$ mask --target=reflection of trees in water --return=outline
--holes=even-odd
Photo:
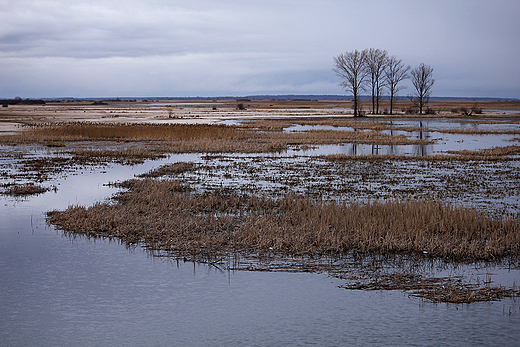
[[[400,155],[405,154],[416,156],[425,156],[433,154],[433,145],[429,144],[407,145],[397,145],[391,144],[387,145],[371,144],[372,145],[364,144],[349,143],[341,145],[345,154],[354,156],[361,155]],[[430,136],[428,129],[427,123],[420,121],[419,126],[419,130],[410,133],[412,137],[415,137],[420,140],[427,140]],[[398,129],[394,129],[392,125],[394,122],[390,122],[389,134],[392,136],[398,135]]]
[[[429,145],[421,144],[417,145],[414,145],[414,155],[417,156],[423,156],[431,154],[429,150]],[[422,121],[420,121],[419,131],[418,138],[423,141],[426,137],[429,137],[429,133],[426,126],[424,126]]]

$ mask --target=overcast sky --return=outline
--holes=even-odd
[[[346,51],[375,47],[386,50],[414,68],[422,62],[433,67],[435,82],[432,96],[497,97],[520,98],[520,0],[431,0],[361,0],[159,0],[0,0],[0,98],[26,97],[209,96],[270,94],[344,94],[333,71],[333,57]],[[413,92],[409,87],[401,95]]]

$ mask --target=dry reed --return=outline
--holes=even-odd
[[[210,153],[223,153],[240,152],[244,153],[277,152],[284,150],[291,146],[327,145],[345,143],[356,143],[386,145],[397,145],[428,144],[432,141],[411,139],[402,134],[394,136],[372,130],[382,126],[368,122],[360,122],[365,129],[373,129],[369,131],[319,130],[312,130],[299,133],[270,132],[258,131],[252,128],[222,125],[192,125],[114,124],[69,123],[33,126],[17,135],[5,136],[0,137],[0,141],[7,143],[37,143],[54,146],[64,147],[64,142],[94,141],[131,142],[147,142],[158,150],[173,153],[199,152]]]
[[[139,177],[148,178],[154,178],[164,176],[171,176],[181,174],[185,172],[193,171],[196,167],[193,162],[177,162],[172,164],[162,166],[150,172],[143,174],[139,175]]]
[[[168,124],[164,125],[144,124],[116,124],[76,122],[58,123],[33,125],[20,134],[6,137],[6,141],[17,139],[21,143],[34,142],[41,143],[53,141],[59,142],[66,141],[86,141],[114,140],[137,141],[180,140],[188,140],[209,138],[213,139],[242,138],[243,136],[242,132],[235,127],[223,125],[185,124]]]
[[[387,154],[389,155],[356,155],[338,154],[326,155],[322,157],[334,161],[349,161],[353,160],[366,161],[378,161],[382,160],[397,161],[447,161],[473,161],[477,160],[494,161],[500,160],[504,161],[511,160],[520,160],[518,156],[520,153],[520,146],[512,145],[513,146],[497,147],[489,149],[477,150],[472,151],[468,150],[454,151],[448,151],[449,155],[441,154],[420,156],[418,157],[414,156]]]
[[[468,283],[464,283],[461,278],[424,278],[421,275],[413,273],[393,273],[370,277],[365,280],[355,276],[351,276],[350,280],[357,280],[353,283],[342,286],[344,288],[354,290],[401,290],[409,292],[411,296],[419,297],[435,303],[443,302],[460,304],[487,301],[496,301],[508,297],[520,296],[520,291],[514,287],[510,288],[491,286],[481,286],[477,284]]]
[[[15,185],[8,187],[4,194],[14,196],[21,196],[36,195],[44,193],[48,191],[48,189],[32,183],[28,183],[20,185]]]
[[[139,181],[135,180],[125,183],[130,190],[115,197],[116,203],[98,203],[88,208],[79,206],[71,207],[64,211],[53,211],[48,213],[48,222],[66,231],[97,237],[115,237],[130,243],[142,243],[151,249],[168,251],[178,255],[204,256],[209,253],[220,254],[232,252],[272,252],[291,255],[339,255],[354,251],[361,253],[427,254],[433,257],[462,261],[487,260],[497,260],[509,256],[516,257],[520,255],[520,222],[513,218],[492,218],[474,209],[457,207],[437,201],[408,201],[374,202],[370,204],[326,202],[314,202],[302,196],[290,195],[277,200],[253,195],[239,195],[224,189],[198,195],[188,191],[186,186],[176,181],[144,179]]]

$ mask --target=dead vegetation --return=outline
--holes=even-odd
[[[239,139],[245,136],[240,130],[234,127],[224,125],[184,124],[166,124],[162,125],[150,124],[115,124],[80,122],[67,122],[65,123],[34,124],[19,134],[0,138],[4,142],[33,143],[85,141],[104,141],[108,140],[119,141],[152,141],[204,139],[208,138],[215,139]]]
[[[42,194],[48,191],[48,189],[32,183],[28,183],[24,184],[7,185],[6,188],[7,188],[3,193],[3,194],[17,197]]]
[[[457,151],[449,151],[450,154],[455,154],[462,158],[487,159],[493,160],[494,159],[502,159],[506,157],[516,156],[520,155],[520,146],[513,145],[511,146],[501,147],[497,147],[489,149],[485,149],[472,151],[465,150]]]
[[[176,175],[187,172],[193,171],[196,166],[193,162],[177,162],[172,164],[162,166],[158,168],[147,173],[142,174],[137,177],[146,178],[155,178],[163,176],[171,176]]]
[[[147,248],[170,251],[180,256],[188,255],[194,258],[211,253],[272,251],[284,254],[307,255],[325,255],[344,254],[353,250],[360,253],[398,253],[427,254],[433,257],[462,261],[471,260],[496,260],[504,257],[520,255],[520,222],[513,218],[493,219],[474,209],[457,207],[437,201],[403,201],[375,202],[367,204],[355,203],[315,202],[302,196],[290,195],[276,200],[261,196],[241,195],[224,189],[200,194],[189,192],[187,186],[177,181],[144,179],[124,183],[130,190],[115,197],[116,203],[99,203],[89,208],[76,206],[63,211],[48,212],[49,222],[66,231],[97,237],[115,237],[130,243],[144,243]]]
[[[409,126],[393,124],[393,118],[382,118],[355,120],[344,118],[296,118],[266,119],[250,120],[242,124],[241,127],[257,129],[263,131],[275,131],[280,132],[294,125],[311,126],[329,126],[339,128],[351,128],[355,131],[364,131],[368,130],[380,132],[386,130],[394,130],[410,132],[429,131],[440,133],[470,135],[511,135],[520,134],[520,130],[516,129],[511,129],[495,130],[471,128],[429,129],[427,127],[413,126]],[[509,118],[501,122],[495,119],[491,120],[485,119],[473,119],[470,121],[461,121],[461,123],[468,123],[473,125],[488,124],[516,124],[519,122]],[[423,118],[413,118],[420,121]]]
[[[259,131],[258,126],[244,127],[221,125],[202,125],[198,124],[186,125],[172,124],[168,125],[134,124],[127,125],[123,124],[112,125],[85,123],[65,123],[63,124],[41,125],[33,126],[18,134],[0,137],[0,141],[7,144],[37,143],[55,147],[65,147],[64,142],[99,141],[126,142],[147,142],[158,150],[165,152],[174,153],[202,152],[207,153],[254,153],[277,152],[285,150],[291,145],[314,145],[348,143],[357,143],[387,145],[427,144],[431,141],[411,139],[402,134],[394,136],[375,131],[312,130],[299,133],[288,133],[280,131]],[[365,129],[380,129],[379,125],[375,127],[366,122]]]
[[[397,161],[418,161],[416,160],[433,162],[444,161],[474,161],[478,160],[483,161],[494,161],[501,160],[506,161],[511,160],[516,161],[520,160],[518,156],[520,153],[520,146],[512,145],[510,146],[498,147],[480,150],[472,150],[448,151],[448,155],[441,154],[416,157],[401,155],[356,155],[336,154],[323,156],[329,160],[335,160],[339,161],[350,160],[371,161],[373,162],[382,160]]]
[[[113,202],[97,203],[90,207],[72,206],[63,211],[47,212],[47,221],[72,236],[81,235],[92,237],[117,238],[128,244],[141,244],[155,254],[177,259],[202,262],[231,269],[327,272],[336,277],[350,280],[344,288],[370,290],[404,290],[415,296],[434,302],[469,303],[479,301],[498,300],[520,294],[517,289],[489,286],[483,287],[449,278],[424,278],[416,273],[397,273],[359,277],[364,267],[351,272],[342,265],[333,264],[334,259],[347,259],[353,254],[360,257],[382,254],[406,255],[427,259],[443,259],[450,262],[499,261],[503,259],[518,259],[520,254],[520,221],[515,218],[493,218],[475,209],[458,207],[435,200],[393,201],[368,203],[323,201],[314,201],[307,197],[293,194],[277,199],[259,195],[239,194],[235,191],[223,188],[198,194],[182,181],[145,179],[124,181],[121,185],[129,190],[114,197]],[[179,174],[192,169],[190,163],[164,168],[149,176]],[[248,265],[240,264],[240,257],[257,260]],[[260,265],[267,260],[267,268]]]
[[[349,278],[351,283],[343,286],[343,288],[354,290],[399,290],[406,291],[412,296],[423,298],[431,302],[437,303],[442,302],[459,304],[486,301],[497,301],[507,297],[520,297],[520,291],[517,287],[509,288],[493,286],[488,283],[484,285],[464,282],[462,278],[454,278],[450,277],[440,278],[424,278],[421,275],[413,273],[392,273],[373,277],[359,281],[359,278],[355,276]]]

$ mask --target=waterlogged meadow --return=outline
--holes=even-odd
[[[520,194],[519,173],[520,147],[518,141],[520,126],[516,119],[504,117],[490,120],[387,118],[353,120],[348,118],[312,118],[235,120],[232,124],[96,124],[81,122],[36,125],[17,135],[2,137],[4,157],[2,164],[3,195],[30,196],[60,189],[51,183],[54,177],[117,163],[131,166],[156,160],[157,166],[130,179],[106,183],[121,190],[111,200],[90,205],[75,205],[59,210],[49,208],[46,221],[68,234],[122,240],[125,244],[143,246],[157,256],[209,264],[227,270],[270,270],[326,272],[335,277],[352,280],[345,289],[399,289],[412,291],[431,301],[466,302],[498,299],[519,294],[515,286],[482,288],[470,278],[430,276],[402,269],[407,262],[443,262],[447,264],[488,264],[516,269],[520,253],[520,226],[518,220]],[[194,153],[196,160],[180,161],[170,156],[176,153]],[[377,285],[387,275],[392,275],[393,286]],[[440,296],[438,288],[452,288]],[[374,261],[392,256],[394,261]],[[376,271],[366,272],[367,263]],[[430,285],[416,287],[427,280]]]

